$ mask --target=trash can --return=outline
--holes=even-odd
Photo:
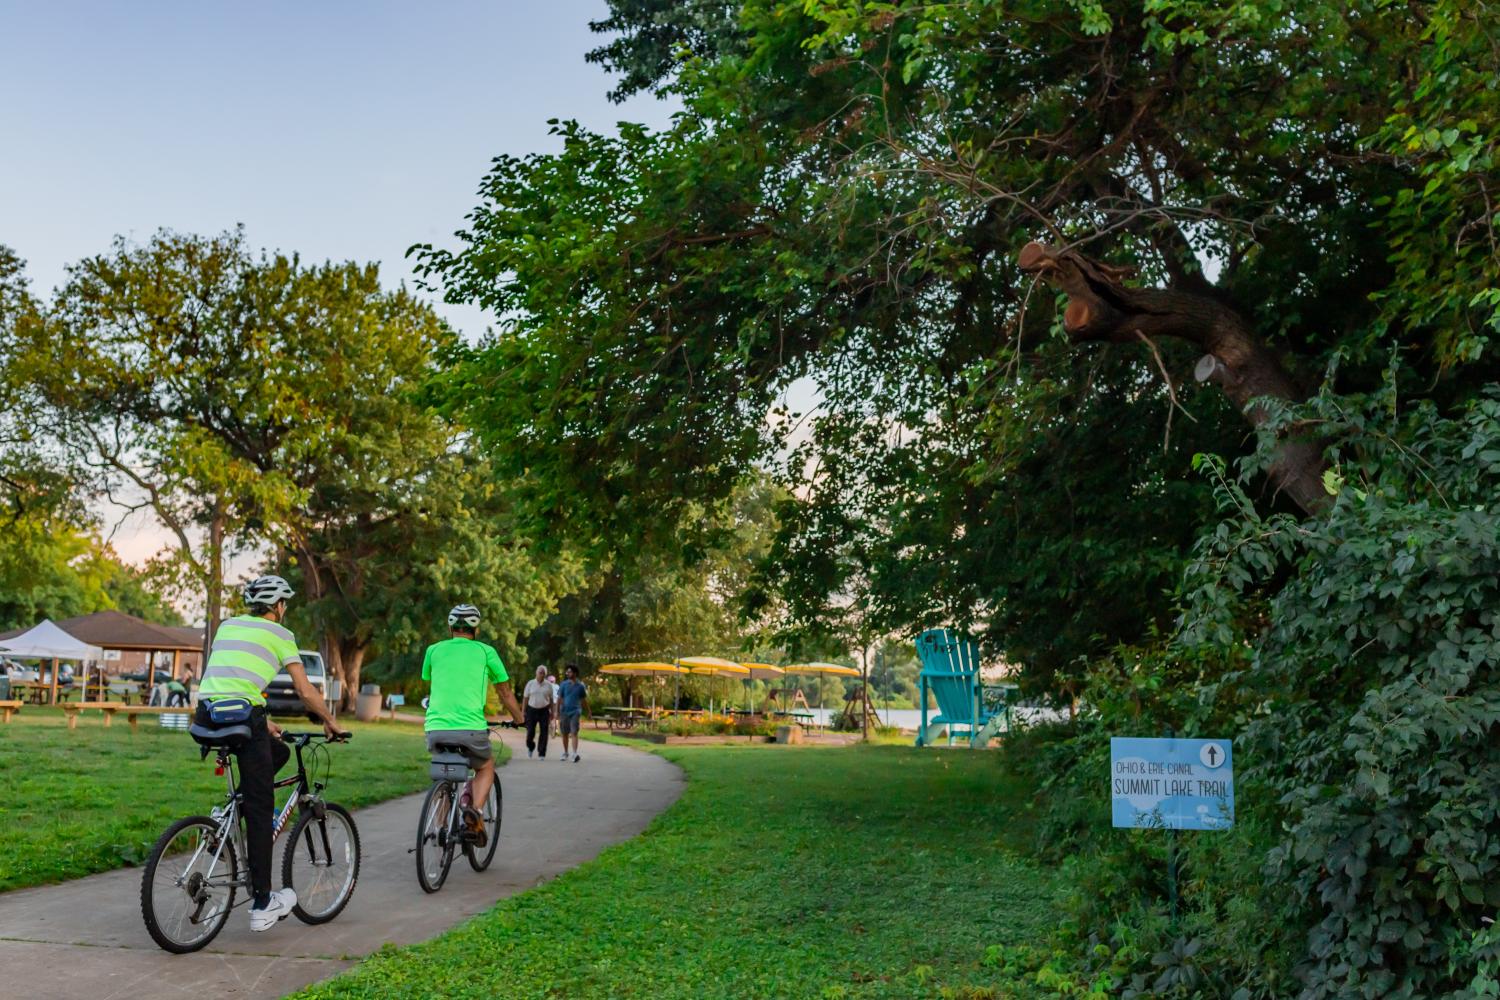
[[[378,685],[372,684],[366,684],[361,686],[360,690],[356,697],[356,720],[363,722],[370,722],[378,719],[381,707],[381,695]]]

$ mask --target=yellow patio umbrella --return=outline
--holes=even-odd
[[[781,667],[770,664],[754,662],[746,662],[742,664],[750,671],[748,680],[777,680],[783,676],[784,671]],[[747,686],[747,709],[752,707],[748,700],[749,690]]]
[[[658,677],[669,675],[678,675],[689,672],[671,663],[649,661],[647,662],[625,662],[606,665],[600,668],[600,673],[617,676],[635,676]],[[652,684],[652,713],[656,708],[656,685]]]
[[[721,658],[708,656],[690,656],[678,658],[677,663],[693,674],[711,677],[734,677],[745,678],[750,675],[750,669],[736,662]],[[713,693],[711,688],[710,713],[713,714]]]
[[[786,674],[825,676],[852,677],[861,677],[860,671],[854,668],[827,662],[815,661],[811,662],[791,665],[782,668]],[[819,691],[819,711],[823,712],[822,689],[820,684]]]

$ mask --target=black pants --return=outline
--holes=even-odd
[[[544,758],[546,753],[550,729],[551,707],[536,708],[528,704],[525,709],[526,744],[529,751],[535,750]]]
[[[287,745],[270,735],[264,710],[258,707],[253,713],[251,724],[252,738],[234,753],[238,763],[238,789],[242,797],[241,809],[245,824],[247,857],[252,893],[257,896],[271,892],[275,774],[289,761],[291,750]],[[201,702],[198,707],[199,723],[207,724],[207,705]]]

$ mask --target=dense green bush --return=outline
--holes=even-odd
[[[1495,738],[1500,715],[1500,574],[1500,391],[1492,387],[1451,417],[1425,402],[1398,419],[1395,385],[1366,401],[1324,396],[1282,421],[1301,420],[1337,441],[1327,482],[1338,498],[1327,516],[1303,522],[1255,516],[1231,483],[1222,486],[1241,514],[1213,537],[1189,575],[1194,599],[1187,636],[1233,633],[1225,624],[1256,606],[1243,600],[1289,572],[1267,604],[1252,663],[1223,682],[1255,692],[1258,702],[1243,731],[1255,782],[1278,792],[1285,834],[1267,860],[1266,875],[1299,923],[1311,923],[1299,968],[1307,997],[1495,996],[1500,952],[1487,924],[1500,901],[1500,747]]]
[[[1324,395],[1278,421],[1316,428],[1331,445],[1327,484],[1337,498],[1321,517],[1263,516],[1216,459],[1200,463],[1218,489],[1226,519],[1203,536],[1184,582],[1182,632],[1149,648],[1121,650],[1092,669],[1083,714],[1072,729],[1037,731],[1012,741],[1012,760],[1034,771],[1039,789],[1041,839],[1078,886],[1053,956],[1031,956],[1032,981],[1071,996],[1093,989],[1129,995],[1200,997],[1483,997],[1500,995],[1500,937],[1489,922],[1500,903],[1500,677],[1500,574],[1500,390],[1489,389],[1452,414],[1425,402],[1402,413],[1393,384],[1367,399]],[[1233,735],[1238,749],[1237,826],[1229,833],[1179,836],[1181,904],[1175,923],[1166,909],[1164,833],[1112,831],[1100,787],[1111,735],[1155,735],[1168,725],[1187,735]]]

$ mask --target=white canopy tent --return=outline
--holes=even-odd
[[[43,621],[20,635],[0,641],[0,652],[15,657],[54,660],[52,674],[53,699],[55,703],[58,672],[55,661],[62,660],[85,661],[101,661],[103,657],[102,649],[79,640],[49,620]],[[84,689],[87,692],[87,671],[86,666],[83,677]]]

